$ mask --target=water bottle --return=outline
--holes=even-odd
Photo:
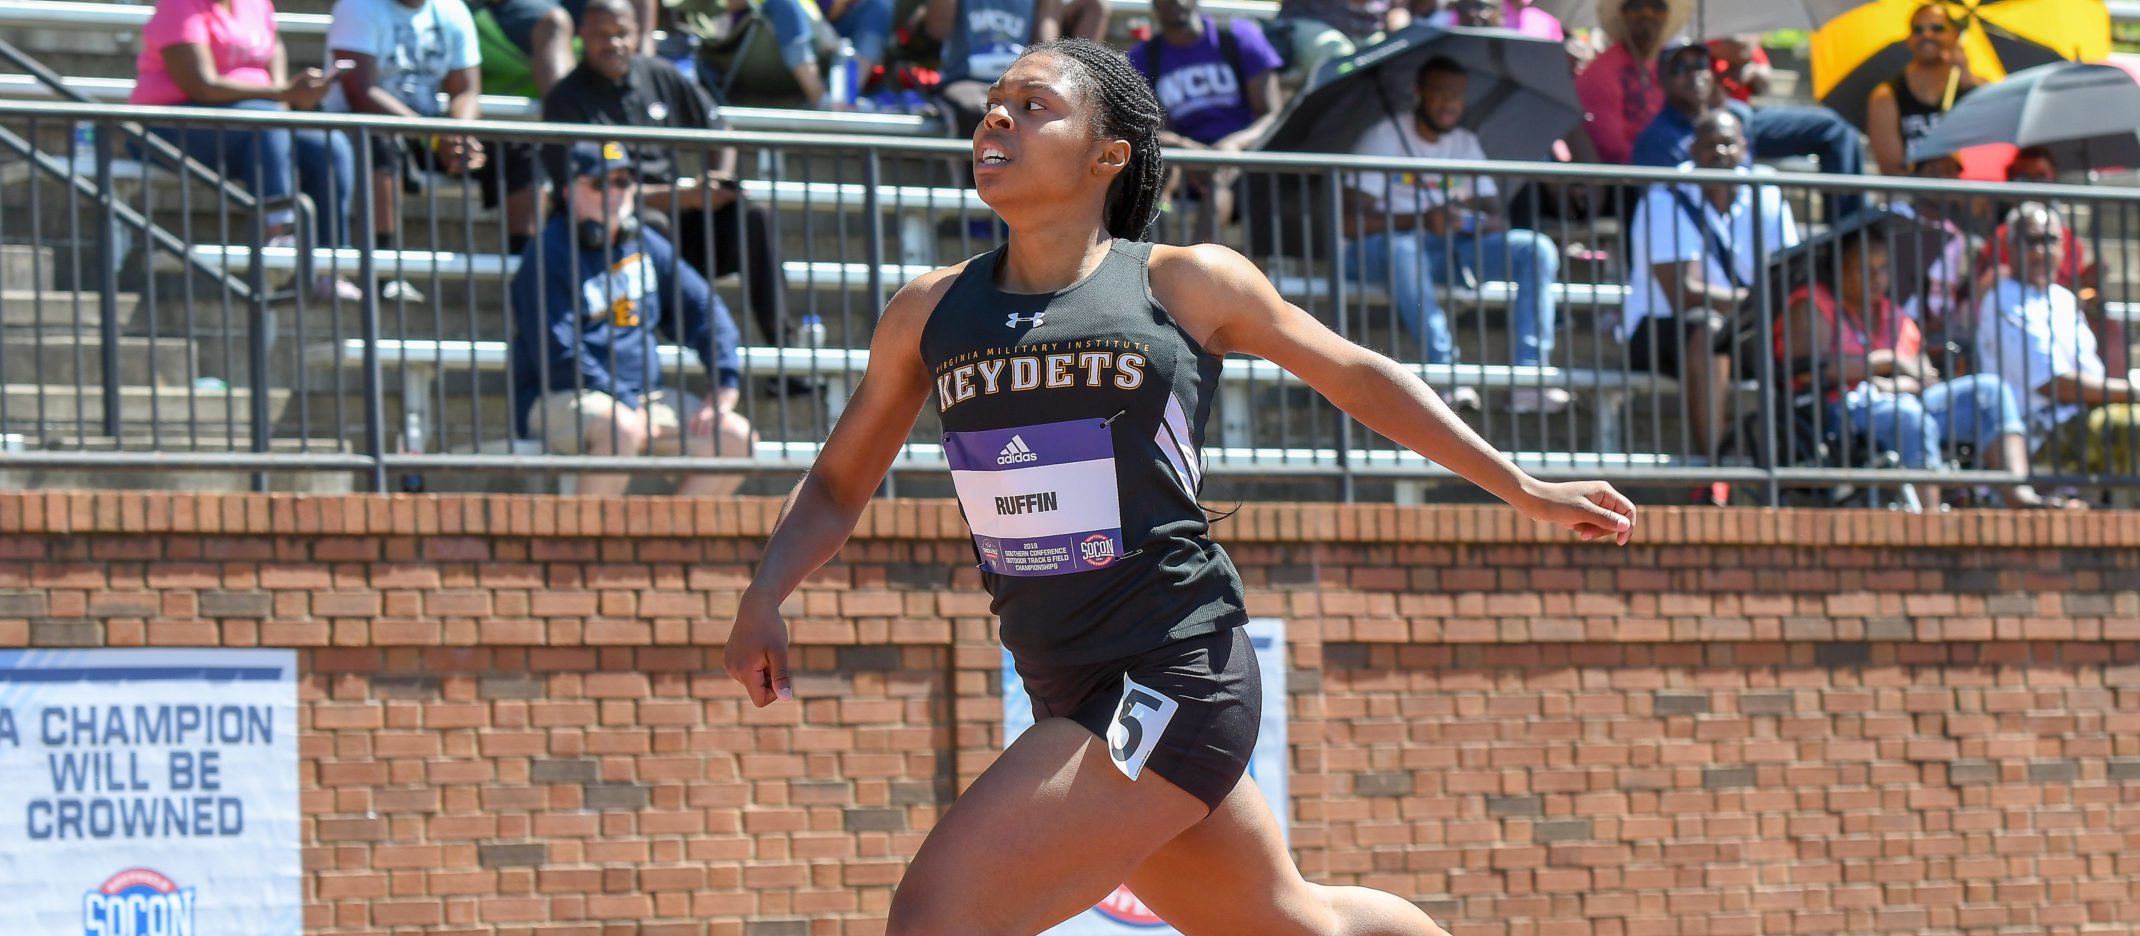
[[[424,426],[421,411],[411,409],[405,413],[402,446],[404,454],[423,454],[425,445]],[[409,493],[421,493],[424,489],[423,477],[419,474],[410,473],[400,477],[402,490]]]
[[[827,340],[827,328],[820,315],[814,312],[803,314],[797,332],[797,338],[801,346],[814,352],[823,349]]]
[[[853,44],[850,40],[842,39],[827,77],[825,99],[822,103],[822,109],[845,109],[852,105],[857,92],[858,80],[858,62]]]

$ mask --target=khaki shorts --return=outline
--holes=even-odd
[[[608,393],[592,391],[561,391],[547,394],[531,404],[528,422],[531,434],[540,435],[548,452],[575,455],[585,453],[586,439],[596,432],[607,432],[612,413],[626,408]],[[642,398],[641,406],[650,416],[657,433],[642,454],[661,456],[686,455],[703,456],[716,454],[713,436],[696,436],[686,441],[678,404],[694,413],[699,402],[672,390],[659,390]],[[748,456],[748,452],[719,454]]]

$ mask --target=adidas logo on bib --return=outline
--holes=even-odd
[[[1039,457],[1032,452],[1020,436],[1014,435],[1010,442],[1003,447],[997,460],[998,465],[1006,465],[1037,461]]]

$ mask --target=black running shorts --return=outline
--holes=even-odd
[[[1130,658],[1086,665],[1055,666],[1017,661],[1016,668],[1031,698],[1035,720],[1061,716],[1077,722],[1105,742],[1114,766],[1135,781],[1147,770],[1201,799],[1214,811],[1244,774],[1255,744],[1261,717],[1262,686],[1252,643],[1242,627],[1175,641]]]

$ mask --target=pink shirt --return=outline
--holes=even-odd
[[[230,0],[228,10],[213,0],[157,0],[154,12],[144,27],[141,51],[137,58],[137,83],[128,101],[144,105],[188,104],[188,99],[169,75],[163,60],[163,50],[170,45],[196,44],[208,47],[218,74],[234,80],[265,85],[271,84],[270,68],[276,45],[275,10],[271,0]]]
[[[1599,54],[1574,80],[1578,96],[1586,111],[1586,129],[1603,163],[1630,164],[1635,138],[1646,128],[1664,106],[1664,94],[1655,74],[1654,62],[1636,62],[1625,43],[1615,43]]]

